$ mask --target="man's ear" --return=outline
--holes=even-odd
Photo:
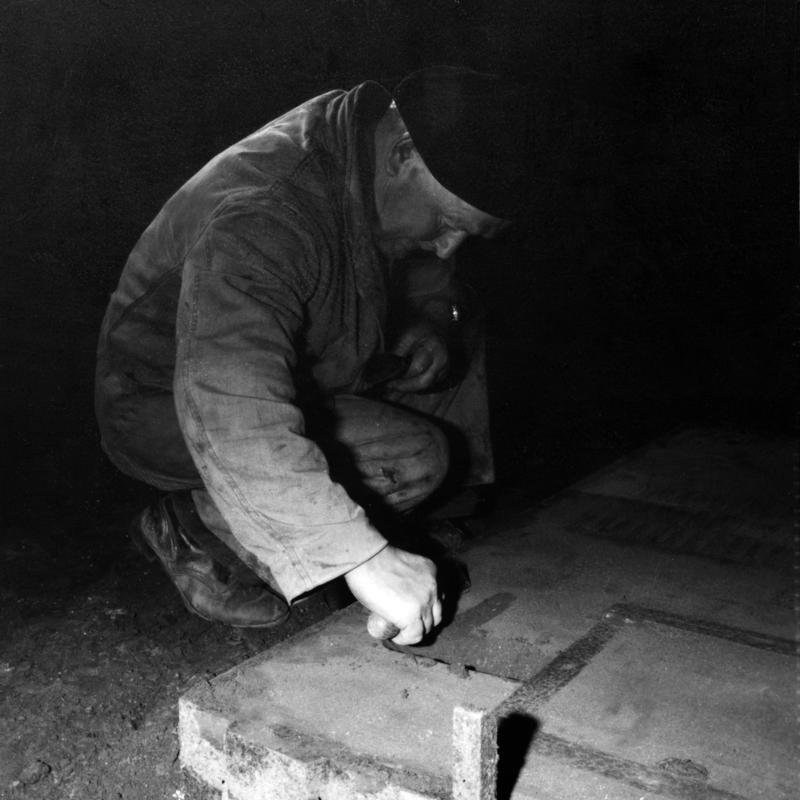
[[[387,173],[395,177],[412,165],[418,154],[410,135],[406,132],[393,143],[387,162]]]

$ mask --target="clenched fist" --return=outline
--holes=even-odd
[[[442,607],[437,595],[436,568],[433,562],[424,557],[401,550],[390,545],[345,575],[345,579],[351,592],[362,605],[396,627],[400,632],[391,640],[397,644],[404,645],[417,643],[436,626],[441,623]]]

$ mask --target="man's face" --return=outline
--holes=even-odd
[[[485,213],[465,202],[438,183],[414,149],[395,174],[376,176],[375,195],[377,218],[373,236],[377,248],[389,258],[400,259],[418,250],[434,252],[441,260],[450,257],[468,236],[480,236],[492,238],[508,226],[510,222]]]

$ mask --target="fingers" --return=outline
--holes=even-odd
[[[423,629],[425,634],[429,633],[434,627],[433,618],[433,613],[432,608],[429,606],[423,609],[421,620],[422,620]]]
[[[441,609],[437,594],[436,565],[428,559],[387,545],[371,558],[346,574],[345,578],[352,593],[367,609],[397,627],[400,631],[392,640],[398,644],[416,644],[441,621]]]
[[[432,619],[433,623],[432,628],[438,627],[442,623],[443,611],[441,599],[437,597],[434,602],[432,612]]]
[[[446,375],[446,370],[439,371],[431,369],[426,371],[415,377],[403,378],[393,381],[387,384],[387,388],[396,392],[410,394],[424,392],[442,381]]]
[[[405,628],[395,637],[391,641],[396,644],[401,645],[411,645],[416,644],[421,641],[425,634],[425,632],[422,621],[418,620]]]
[[[413,361],[405,375],[398,379],[391,381],[387,384],[387,388],[400,392],[411,393],[423,391],[434,383],[436,373],[432,367],[432,360],[426,358]]]
[[[443,378],[446,373],[449,359],[446,346],[439,336],[430,336],[423,339],[416,341],[410,351],[411,361],[404,376],[388,383],[389,388],[402,392],[417,392],[425,390]]]
[[[419,643],[425,636],[433,631],[442,622],[442,607],[441,602],[437,596],[432,604],[424,609],[420,618],[410,625],[405,628],[398,634],[392,638],[392,642],[399,645],[410,645]]]
[[[397,340],[392,348],[392,352],[400,356],[408,356],[416,347],[425,334],[420,332],[416,327],[411,327],[404,332]]]

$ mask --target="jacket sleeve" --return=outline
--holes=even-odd
[[[278,587],[289,600],[362,564],[386,546],[386,540],[369,524],[362,509],[329,477],[327,461],[315,443],[304,436],[304,418],[294,403],[295,346],[303,330],[305,301],[310,294],[316,270],[313,240],[296,225],[286,210],[279,207],[271,214],[263,209],[228,209],[210,223],[185,260],[177,326],[178,347],[174,387],[178,416],[187,444],[206,487],[237,540],[270,570]]]

